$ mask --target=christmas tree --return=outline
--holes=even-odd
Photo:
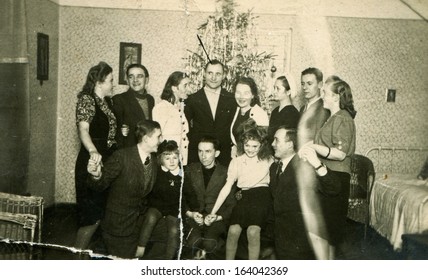
[[[257,18],[252,14],[252,10],[242,13],[237,12],[234,0],[217,0],[217,8],[215,14],[208,17],[207,21],[198,28],[198,37],[200,44],[196,51],[188,50],[188,55],[185,59],[185,68],[191,80],[192,93],[198,90],[203,86],[203,81],[204,67],[209,60],[217,59],[223,63],[226,67],[226,77],[222,86],[230,92],[238,77],[243,76],[250,77],[254,79],[258,86],[262,107],[269,112],[269,103],[266,97],[266,76],[268,72],[276,70],[270,68],[270,61],[275,55],[264,52],[257,52],[257,45],[255,19]]]

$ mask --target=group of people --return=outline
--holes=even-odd
[[[166,238],[163,259],[175,259],[182,253],[188,258],[259,259],[263,254],[262,239],[270,239],[274,252],[270,257],[280,259],[333,259],[335,250],[343,242],[350,184],[350,156],[355,152],[355,113],[351,89],[348,84],[337,76],[328,77],[324,83],[322,71],[315,68],[306,68],[301,74],[301,89],[307,103],[299,112],[292,103],[294,97],[287,76],[280,76],[275,80],[273,96],[278,105],[269,116],[261,107],[257,85],[251,77],[239,77],[231,94],[221,86],[225,76],[225,67],[219,60],[211,60],[206,65],[204,75],[204,87],[195,93],[189,92],[189,78],[185,73],[177,71],[169,75],[157,105],[146,89],[149,78],[148,70],[141,64],[129,64],[126,73],[129,90],[111,97],[113,81],[111,66],[103,62],[91,68],[77,102],[76,121],[82,145],[76,163],[76,196],[81,226],[78,231],[75,246],[79,248],[87,248],[93,234],[101,223],[103,239],[109,254],[124,258],[144,258],[156,227],[163,223]],[[244,257],[238,251],[243,242],[246,248]]]

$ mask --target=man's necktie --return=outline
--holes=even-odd
[[[279,160],[277,169],[276,174],[276,179],[278,182],[279,178],[279,177],[282,172],[283,163],[284,162],[280,161]]]

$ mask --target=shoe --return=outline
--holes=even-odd
[[[199,249],[196,253],[194,258],[192,259],[197,260],[205,260],[206,258],[206,251],[202,249]]]

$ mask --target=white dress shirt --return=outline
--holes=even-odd
[[[218,103],[221,90],[221,87],[215,90],[212,89],[207,87],[204,87],[204,90],[209,103],[213,118],[214,121],[215,117],[215,116]]]

